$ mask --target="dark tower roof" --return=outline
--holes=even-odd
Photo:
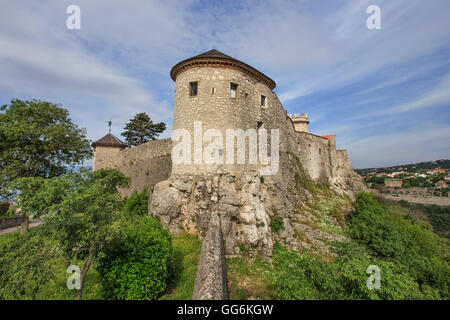
[[[178,63],[172,68],[170,74],[172,79],[176,82],[177,75],[185,70],[190,68],[202,66],[213,67],[226,67],[239,70],[252,76],[266,84],[272,90],[276,87],[276,83],[270,78],[265,75],[261,72],[247,64],[227,55],[224,54],[214,49],[203,53],[193,57],[189,58]]]
[[[94,147],[98,146],[115,147],[119,147],[124,148],[128,145],[119,139],[110,133],[109,133],[100,139],[92,143],[93,148]]]

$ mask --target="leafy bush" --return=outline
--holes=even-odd
[[[276,233],[283,229],[284,229],[284,222],[282,217],[278,216],[274,216],[271,220],[270,226],[271,226],[272,231]]]
[[[331,262],[326,262],[307,251],[301,254],[283,247],[277,243],[273,251],[273,280],[277,297],[283,299],[449,299],[450,268],[448,262],[448,240],[440,237],[407,216],[398,213],[395,208],[382,205],[373,194],[359,193],[354,204],[354,211],[348,219],[348,227],[353,241],[349,242],[336,243],[334,250],[337,255]],[[369,289],[366,284],[369,277],[367,270],[372,264],[380,268],[381,284],[380,289]]]
[[[448,240],[441,238],[415,221],[396,214],[390,208],[379,203],[373,194],[365,193],[359,193],[354,205],[355,211],[350,217],[350,229],[353,238],[367,247],[375,258],[389,261],[402,266],[415,281],[425,288],[433,288],[439,291],[443,298],[449,297],[450,267],[447,261]]]
[[[302,255],[294,251],[284,248],[278,242],[274,247],[273,255],[274,273],[274,282],[276,289],[276,294],[279,299],[288,300],[311,299],[334,299],[343,298],[342,289],[336,267],[334,264],[321,261],[308,252],[306,252]]]
[[[146,216],[148,212],[148,203],[149,197],[148,192],[145,188],[144,191],[140,192],[134,191],[131,196],[127,199],[126,200],[124,206],[124,211],[131,214],[136,214],[142,216]]]
[[[165,290],[173,265],[173,254],[172,250],[171,237],[169,233],[156,218],[146,217],[139,217],[133,222],[125,226],[122,231],[115,236],[105,245],[100,254],[97,267],[101,280],[102,291],[105,297],[109,299],[155,299]]]

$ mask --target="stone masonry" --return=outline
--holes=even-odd
[[[185,231],[204,239],[194,294],[196,299],[221,299],[227,296],[224,287],[226,281],[219,281],[224,273],[224,256],[232,257],[240,254],[240,248],[245,247],[267,259],[271,259],[274,241],[293,243],[296,229],[305,226],[292,223],[290,218],[297,214],[297,209],[313,201],[313,197],[308,189],[308,181],[326,184],[335,192],[353,197],[355,191],[365,188],[362,180],[352,168],[346,150],[336,150],[336,139],[335,135],[319,136],[309,132],[307,114],[289,116],[274,91],[275,82],[254,68],[215,50],[210,51],[179,63],[171,70],[171,76],[175,83],[173,130],[185,130],[194,142],[189,149],[192,160],[196,152],[195,141],[203,142],[203,153],[219,136],[205,138],[205,133],[214,130],[222,135],[223,143],[214,148],[214,153],[223,160],[213,164],[201,162],[175,163],[170,161],[180,141],[159,140],[126,150],[120,146],[96,146],[94,168],[109,167],[117,168],[132,178],[132,187],[127,193],[134,189],[141,190],[145,187],[150,191],[149,215],[159,216],[172,233]],[[279,130],[279,164],[276,172],[267,176],[259,171],[266,166],[262,162],[238,164],[235,152],[234,163],[227,163],[228,142],[225,138],[229,129],[246,131],[267,129],[267,155],[272,156],[272,129]],[[274,234],[269,226],[274,218],[284,220],[284,230],[278,234]],[[245,143],[245,159],[248,159],[250,146],[255,145],[259,152],[260,146],[246,138]],[[238,140],[233,138],[232,145],[235,151],[238,147]],[[211,282],[222,283],[221,287],[210,286]]]

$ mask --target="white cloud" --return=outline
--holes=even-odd
[[[402,164],[433,160],[445,158],[450,158],[450,141],[448,138],[450,135],[450,126],[436,125],[429,125],[427,126],[418,126],[405,132],[390,134],[380,134],[358,140],[347,145],[352,163],[356,167],[378,167],[387,166],[395,164]]]

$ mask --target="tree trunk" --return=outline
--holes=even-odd
[[[20,233],[23,235],[28,231],[29,227],[29,217],[27,216],[23,216],[24,220],[23,218],[23,221],[21,225],[21,228]]]
[[[77,300],[82,300],[82,292],[84,287],[85,279],[93,260],[97,252],[97,244],[95,243],[91,246],[90,251],[88,257],[84,264],[83,269],[80,276],[80,288],[77,293]]]

